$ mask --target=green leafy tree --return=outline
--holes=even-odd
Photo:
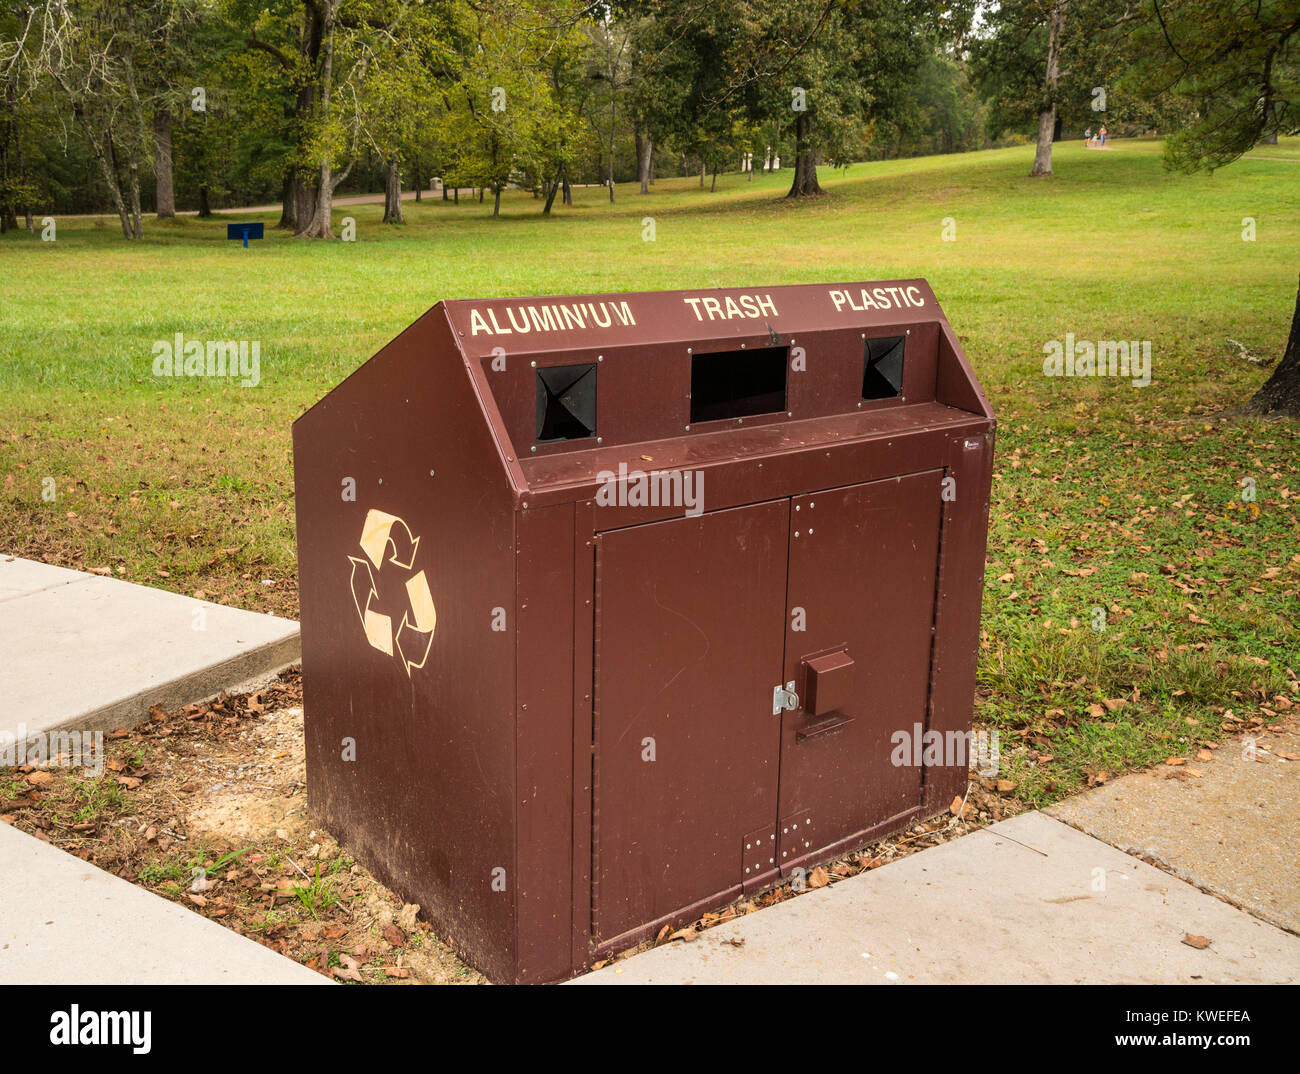
[[[1275,140],[1278,134],[1300,134],[1300,1],[1284,0],[1146,0],[1141,17],[1128,35],[1130,71],[1125,80],[1129,90],[1153,102],[1181,104],[1189,120],[1166,140],[1165,159],[1169,168],[1187,172],[1225,167],[1262,141]],[[1279,366],[1244,408],[1248,413],[1300,416],[1300,288],[1287,342]]]

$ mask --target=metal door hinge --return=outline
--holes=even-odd
[[[783,687],[779,684],[773,688],[773,704],[772,715],[779,715],[784,711],[797,709],[799,705],[799,698],[795,690],[796,683],[792,680]]]

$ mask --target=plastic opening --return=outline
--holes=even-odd
[[[865,344],[865,353],[862,398],[866,400],[884,399],[897,397],[901,394],[906,336],[868,339]]]

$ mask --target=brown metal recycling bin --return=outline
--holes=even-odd
[[[967,787],[966,757],[921,750],[915,736],[960,743],[972,712],[994,431],[993,414],[930,288],[924,281],[440,302],[294,424],[309,805],[359,859],[430,918],[461,955],[495,981],[556,981],[656,933],[944,808]]]

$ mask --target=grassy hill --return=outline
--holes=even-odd
[[[979,719],[1003,733],[1003,761],[1026,800],[1039,801],[1134,765],[1185,752],[1234,718],[1266,717],[1278,694],[1295,693],[1300,646],[1300,435],[1294,422],[1212,423],[1206,416],[1245,400],[1267,375],[1226,340],[1276,359],[1286,338],[1300,264],[1300,140],[1283,141],[1212,175],[1166,176],[1155,141],[1117,141],[1108,152],[1058,145],[1052,180],[1030,180],[1031,147],[864,165],[822,175],[829,197],[797,206],[781,199],[790,177],[720,177],[716,194],[689,180],[660,180],[649,197],[622,186],[612,207],[602,187],[575,190],[575,204],[544,219],[531,195],[507,192],[498,221],[478,202],[407,204],[408,227],[382,226],[379,205],[340,207],[335,216],[356,218],[357,242],[307,243],[273,232],[246,251],[223,237],[227,219],[147,223],[145,240],[124,243],[114,218],[59,220],[55,243],[19,232],[0,241],[0,549],[293,616],[296,612],[289,422],[439,298],[922,277],[929,279],[984,382],[1001,420],[985,608]],[[257,388],[152,377],[152,344],[181,332],[187,337],[260,340],[262,381]],[[1043,377],[1043,344],[1066,337],[1151,341],[1152,384]],[[645,217],[654,218],[655,242],[642,241]],[[1242,241],[1245,217],[1255,220],[1256,240]],[[53,503],[41,498],[46,477],[58,487]],[[1242,500],[1242,479],[1254,481],[1255,501]],[[1106,610],[1106,629],[1093,631],[1095,608]],[[955,223],[955,242],[942,240],[945,220]]]

